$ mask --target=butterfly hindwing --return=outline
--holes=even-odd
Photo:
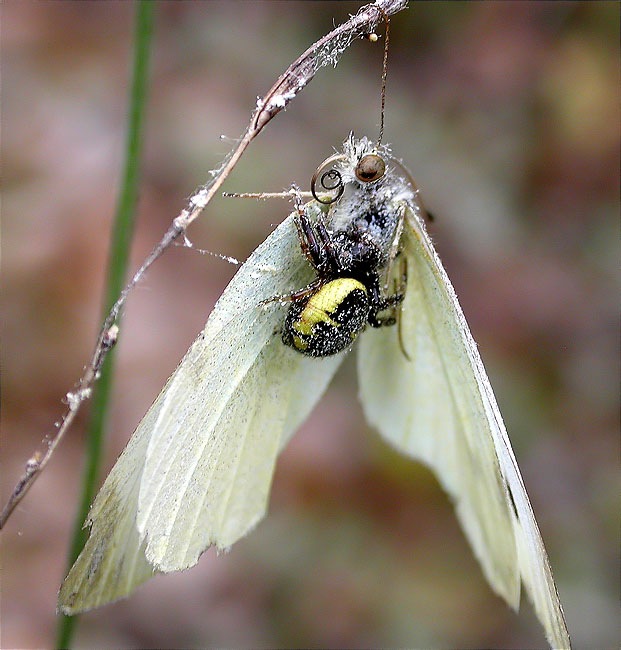
[[[434,472],[454,503],[458,518],[491,586],[515,609],[519,607],[520,585],[522,581],[553,647],[568,648],[569,643],[562,611],[545,551],[490,383],[452,286],[427,234],[418,207],[407,204],[400,251],[407,259],[407,286],[400,319],[401,336],[396,328],[368,331],[361,339],[358,357],[361,399],[368,421],[398,450],[427,464]],[[402,351],[399,338],[405,347]]]

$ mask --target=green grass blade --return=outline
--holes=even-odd
[[[124,287],[135,220],[135,209],[138,193],[140,158],[143,122],[147,103],[149,60],[154,11],[156,4],[148,0],[142,0],[136,4],[133,67],[124,168],[111,239],[105,295],[104,318]],[[94,496],[99,474],[107,412],[111,393],[115,351],[111,351],[104,365],[99,380],[95,387],[88,430],[86,463],[81,500],[75,523],[68,564],[72,565],[86,541],[87,533],[82,527]],[[57,631],[57,648],[67,648],[70,644],[78,618],[59,615]]]

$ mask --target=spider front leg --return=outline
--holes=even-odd
[[[400,323],[399,317],[402,303],[405,297],[405,292],[407,284],[407,260],[401,257],[400,271],[398,283],[395,277],[394,293],[385,297],[381,297],[379,279],[377,279],[371,284],[372,308],[369,318],[369,324],[373,327],[391,326],[398,322]],[[380,313],[391,309],[391,315],[381,318],[377,315]],[[402,345],[401,345],[404,355],[409,358]],[[399,326],[399,337],[401,342],[401,329]]]
[[[368,321],[371,326],[377,328],[394,325],[397,321],[397,306],[401,304],[404,298],[404,293],[396,293],[381,300],[373,306],[369,314]],[[392,310],[391,315],[382,318],[377,315],[386,310]]]
[[[302,205],[296,205],[296,211],[294,219],[302,252],[321,277],[325,279],[338,275],[341,270],[339,257],[333,236],[328,229],[321,213],[316,216],[314,222],[308,216]]]
[[[380,302],[379,305],[385,305],[369,317],[369,322],[373,327],[378,327],[397,324],[397,331],[399,346],[403,355],[407,361],[413,360],[406,348],[402,327],[402,318],[403,302],[405,295],[407,284],[407,258],[402,257],[400,265],[400,277],[398,285],[395,277],[395,293]],[[392,309],[392,315],[382,319],[377,318],[377,314],[384,309]]]

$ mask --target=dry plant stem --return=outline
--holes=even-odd
[[[319,69],[329,64],[336,65],[340,56],[353,40],[371,33],[379,23],[407,6],[407,0],[378,0],[374,3],[363,6],[355,15],[311,46],[282,74],[264,98],[259,98],[247,129],[236,147],[227,157],[210,182],[198,188],[190,198],[186,206],[174,220],[166,233],[149,255],[120,295],[103,324],[92,358],[78,384],[77,390],[67,393],[66,400],[68,407],[62,417],[56,433],[48,440],[44,440],[45,449],[36,451],[26,463],[24,473],[16,485],[0,516],[0,529],[4,526],[13,511],[49,461],[55,449],[73,421],[82,403],[90,397],[92,390],[108,352],[115,344],[118,332],[115,322],[131,291],[142,278],[150,267],[186,230],[208,204],[236,164],[249,144],[272,118],[287,106],[312,79]]]

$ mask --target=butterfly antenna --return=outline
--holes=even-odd
[[[380,126],[377,146],[379,147],[383,138],[384,128],[385,101],[386,91],[387,66],[389,42],[389,27],[390,21],[388,15],[383,10],[378,8],[382,15],[385,23],[385,39],[383,59],[382,69],[381,92],[381,105]]]

